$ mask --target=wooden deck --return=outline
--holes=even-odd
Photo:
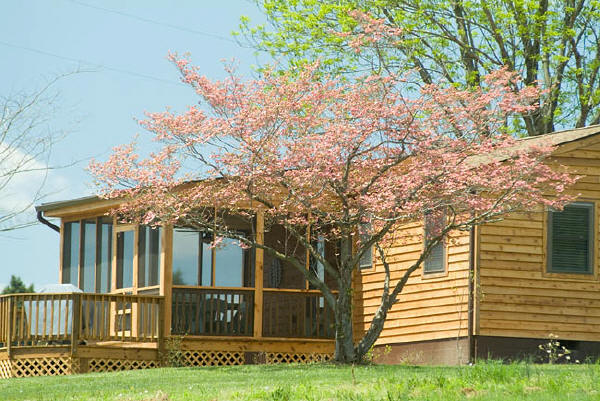
[[[165,323],[166,307],[164,297],[147,295],[73,293],[65,294],[15,294],[0,296],[0,378],[52,375],[151,368],[176,363],[187,366],[235,365],[253,363],[311,362],[330,359],[333,352],[333,340],[332,317],[313,291],[289,291],[273,298],[266,296],[264,300],[268,314],[262,319],[264,336],[256,337],[253,329],[254,291],[242,289],[219,290],[196,288],[174,288],[170,325]]]

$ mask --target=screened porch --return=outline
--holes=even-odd
[[[252,338],[305,339],[332,339],[334,335],[334,316],[321,294],[310,286],[300,271],[258,249],[244,249],[235,238],[224,238],[218,246],[211,246],[212,238],[209,233],[187,227],[162,226],[158,227],[119,223],[109,216],[94,216],[86,218],[63,218],[61,228],[61,258],[60,281],[78,286],[84,293],[161,296],[165,301],[164,335],[183,335],[187,337],[236,338],[241,341]],[[334,289],[336,284],[326,273],[322,265],[309,256],[307,250],[279,225],[266,226],[259,213],[257,218],[250,220],[230,215],[226,224],[238,234],[252,236],[279,251],[294,255],[305,261],[306,268],[326,281]],[[324,257],[334,261],[336,252],[335,245],[314,234],[312,240]]]

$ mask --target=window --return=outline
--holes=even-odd
[[[424,262],[424,274],[437,273],[441,273],[445,272],[445,244],[443,239],[433,247]],[[433,238],[434,239],[440,233],[444,226],[446,218],[445,213],[439,213],[435,215],[431,214],[425,216],[425,224],[424,235],[425,247],[427,247]]]
[[[62,282],[72,284],[81,288],[86,292],[108,292],[110,288],[111,276],[110,262],[112,257],[112,217],[99,217],[97,218],[68,222],[63,225]]]
[[[365,251],[360,259],[359,264],[359,269],[361,270],[366,269],[370,269],[372,266],[372,247]],[[370,223],[363,223],[359,225],[359,243],[362,244],[366,242],[370,239],[371,225]]]
[[[326,280],[325,279],[325,268],[323,264],[316,258],[312,255],[310,255],[309,262],[309,266],[311,273],[322,281]],[[323,235],[317,235],[312,241],[312,246],[318,255],[325,259],[325,240]],[[309,289],[315,289],[316,287],[309,283]]]
[[[224,237],[217,247],[211,248],[212,237],[209,233],[188,228],[175,228],[173,235],[173,285],[241,287],[252,285],[252,260],[250,250],[242,249],[239,245],[238,240]]]
[[[561,211],[550,211],[548,215],[548,227],[547,240],[548,258],[547,271],[554,273],[568,273],[589,274],[593,273],[594,219],[594,203],[578,202],[567,206]]]

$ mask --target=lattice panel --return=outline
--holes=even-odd
[[[324,362],[329,361],[333,358],[333,354],[306,353],[266,353],[266,364],[293,363],[309,363]]]
[[[51,358],[38,358],[16,359],[12,361],[11,377],[51,376],[66,375],[72,373],[71,366],[71,359],[67,357],[53,357]]]
[[[114,359],[90,359],[88,365],[88,372],[108,372],[128,370],[134,370],[160,367],[158,361],[152,360],[136,360]]]
[[[9,360],[0,360],[0,378],[4,379],[6,378],[10,378],[12,377],[11,372],[11,361]]]
[[[70,359],[71,365],[70,374],[76,374],[81,373],[81,367],[80,369],[81,364],[81,360],[78,358],[72,358]]]
[[[245,363],[245,356],[243,352],[227,351],[184,351],[183,354],[184,366],[219,366],[242,365]]]

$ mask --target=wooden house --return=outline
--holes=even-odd
[[[556,145],[556,149],[548,163],[565,166],[568,171],[581,177],[569,191],[577,196],[577,201],[559,212],[541,208],[535,212],[509,215],[500,221],[476,227],[470,232],[454,233],[436,252],[438,256],[412,277],[389,314],[375,353],[380,362],[396,363],[403,362],[457,364],[480,358],[518,358],[527,356],[540,357],[539,345],[552,334],[573,352],[572,359],[597,358],[600,354],[600,283],[599,268],[600,248],[600,125],[522,139],[518,145],[524,147],[541,143]],[[356,298],[355,325],[357,333],[366,329],[375,310],[384,277],[383,268],[375,260],[372,266],[361,270],[356,281]],[[407,266],[417,259],[422,248],[423,222],[406,226],[406,239],[391,251],[395,268],[391,278],[398,277]]]
[[[121,224],[106,214],[118,201],[90,197],[38,205],[38,219],[59,232],[61,253],[57,280],[80,287],[83,293],[10,295],[0,297],[0,377],[58,374],[154,367],[169,360],[191,366],[320,361],[331,359],[334,347],[333,317],[321,294],[309,286],[300,273],[256,249],[246,250],[227,242],[213,250],[202,233],[181,227]],[[600,277],[598,273],[600,204],[600,125],[523,139],[518,146],[547,142],[558,146],[549,162],[561,164],[582,177],[571,191],[579,195],[577,201],[560,212],[540,209],[531,213],[507,216],[504,220],[453,234],[436,249],[420,271],[414,273],[392,310],[373,352],[376,361],[457,364],[481,357],[510,357],[537,353],[537,346],[551,333],[558,336],[579,358],[600,353]],[[383,268],[375,258],[362,264],[354,279],[354,326],[357,337],[367,328],[378,304],[384,277]],[[417,221],[402,228],[398,244],[391,251],[392,279],[398,278],[422,250],[426,224]],[[241,232],[255,232],[259,241],[276,245],[285,234],[280,226],[265,228],[260,213],[254,225],[232,216],[229,224]],[[46,218],[60,218],[60,226],[54,226]],[[335,256],[324,247],[327,258]]]

